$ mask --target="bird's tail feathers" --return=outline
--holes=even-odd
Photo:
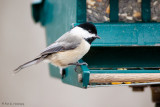
[[[14,70],[14,73],[18,73],[20,70],[30,66],[38,63],[44,60],[44,57],[39,57],[37,58],[36,58],[28,62],[24,63],[24,64],[19,66],[19,67]]]

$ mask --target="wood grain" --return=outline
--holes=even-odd
[[[126,73],[128,74],[124,73],[126,74],[120,73],[122,74],[90,74],[89,84],[90,83],[100,83],[115,82],[160,82],[160,73],[138,73],[140,74],[136,73]],[[82,81],[82,76],[79,75],[78,78],[79,76],[79,81]]]

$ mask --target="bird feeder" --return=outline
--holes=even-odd
[[[66,75],[62,80],[61,76],[59,73],[59,69],[49,64],[50,72],[50,76],[61,79],[63,83],[69,84],[75,86],[83,88],[94,87],[109,86],[113,86],[117,85],[121,86],[125,85],[136,86],[140,85],[141,86],[156,85],[160,84],[160,27],[160,23],[155,22],[151,22],[151,17],[150,0],[142,0],[141,7],[142,5],[142,21],[134,23],[125,23],[119,22],[118,12],[119,12],[118,4],[118,0],[110,0],[110,22],[102,23],[94,23],[98,31],[98,35],[102,38],[99,40],[94,41],[89,52],[79,62],[87,62],[89,66],[83,65],[78,68],[78,72],[73,71],[75,66],[71,66],[66,69]],[[86,0],[66,0],[68,1],[60,0],[41,0],[32,4],[32,14],[35,22],[39,22],[45,27],[47,39],[47,44],[49,45],[59,38],[63,33],[67,32],[71,28],[81,23],[86,22]]]

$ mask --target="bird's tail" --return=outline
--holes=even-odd
[[[18,73],[20,70],[30,66],[38,63],[44,60],[44,57],[39,57],[37,58],[36,58],[28,62],[24,63],[24,64],[19,66],[19,67],[14,70],[14,73]]]

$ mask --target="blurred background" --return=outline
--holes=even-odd
[[[131,88],[123,86],[124,87],[113,87],[95,88],[83,89],[68,85],[62,83],[61,80],[56,79],[50,76],[48,69],[48,64],[43,63],[27,68],[23,70],[19,73],[14,76],[12,72],[16,67],[25,62],[32,59],[40,53],[46,46],[46,38],[45,29],[39,24],[35,24],[31,16],[31,6],[32,0],[0,0],[0,107],[5,107],[9,106],[12,107],[20,106],[31,107],[99,107],[145,107],[154,107],[154,103],[152,103],[151,92],[150,88],[145,88],[144,92],[133,92]]]

